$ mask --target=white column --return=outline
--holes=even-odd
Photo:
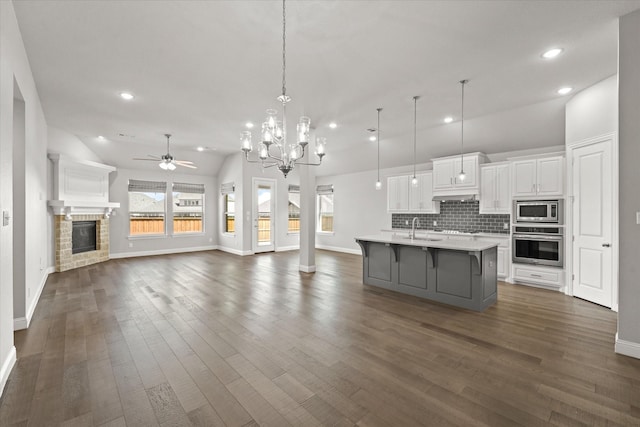
[[[316,166],[299,166],[300,182],[300,231],[299,270],[303,272],[311,273],[316,271],[315,258],[315,241],[316,219],[316,183],[315,170]],[[311,161],[314,159],[313,148],[310,143]]]

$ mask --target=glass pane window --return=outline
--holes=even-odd
[[[223,229],[225,233],[235,233],[235,193],[229,193],[224,195],[223,204],[224,209],[223,220],[224,222]]]
[[[144,235],[165,234],[166,193],[149,191],[145,192],[139,191],[129,191],[129,204],[130,230],[129,234],[133,236],[138,235]]]
[[[323,232],[333,232],[334,230],[333,226],[334,210],[334,194],[319,194],[318,197],[318,231]]]
[[[288,233],[300,233],[300,192],[291,192],[291,190],[288,194]]]
[[[204,194],[199,193],[179,192],[173,191],[173,234],[192,233],[203,233]]]

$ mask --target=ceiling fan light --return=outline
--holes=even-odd
[[[172,162],[168,163],[167,164],[167,169],[171,171],[175,170],[176,169],[176,165]]]
[[[164,170],[167,170],[167,163],[166,163],[163,161],[159,163],[159,167]]]

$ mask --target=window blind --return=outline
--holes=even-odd
[[[330,184],[326,185],[318,185],[316,189],[317,194],[331,194],[334,192],[333,185],[334,184]]]
[[[158,192],[162,193],[166,192],[167,184],[166,182],[147,181],[130,179],[128,185],[128,192]]]
[[[299,193],[300,191],[300,186],[298,185],[294,185],[290,184],[288,188],[288,192],[293,193]]]
[[[221,184],[221,194],[224,195],[232,193],[235,191],[235,187],[234,182],[227,182],[229,183],[225,183]]]
[[[173,192],[189,193],[200,194],[204,194],[205,192],[204,184],[181,183],[175,182],[173,184]]]

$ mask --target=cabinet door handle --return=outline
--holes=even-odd
[[[603,242],[602,247],[611,247],[611,244],[609,243],[604,243]]]
[[[540,184],[538,184],[537,187],[537,191],[539,194],[540,190]]]
[[[532,192],[534,192],[535,194],[536,190],[535,185],[534,183],[532,186]]]
[[[534,273],[530,274],[530,276],[540,278],[542,278],[542,276],[538,274],[532,274]]]

